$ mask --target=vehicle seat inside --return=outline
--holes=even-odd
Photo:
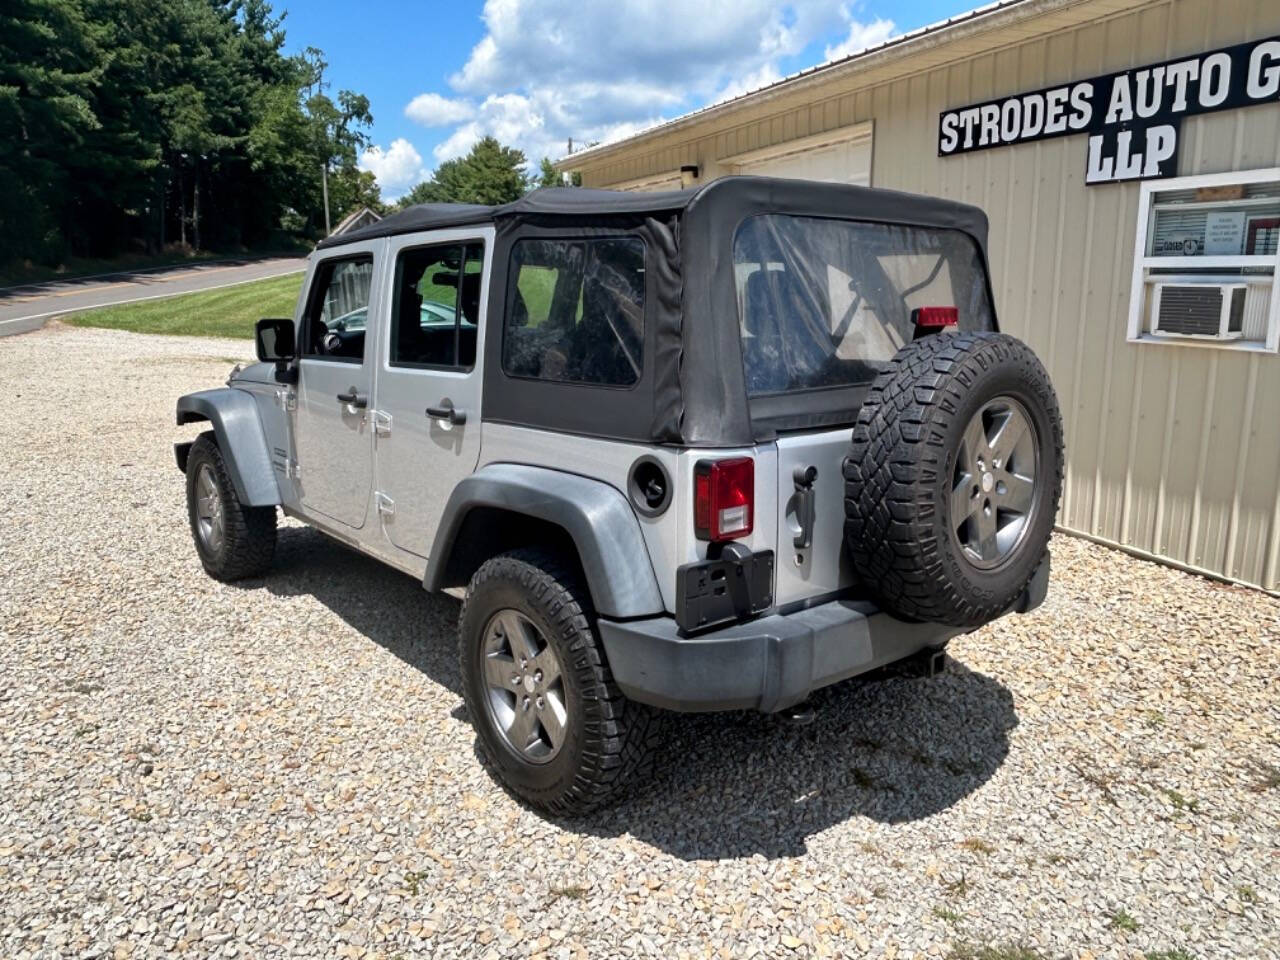
[[[744,296],[744,324],[747,334],[742,338],[744,367],[749,394],[781,393],[795,384],[807,384],[819,375],[834,354],[835,346],[829,335],[822,336],[829,328],[829,319],[823,307],[795,276],[786,270],[759,269],[748,276]]]

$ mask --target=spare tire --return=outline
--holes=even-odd
[[[1063,468],[1063,429],[1057,399],[1046,370],[1028,346],[1009,335],[982,332],[930,335],[902,347],[874,383],[857,417],[851,450],[844,462],[846,547],[859,578],[884,609],[907,619],[975,627],[1002,615],[1020,598],[1044,556],[1061,495]]]

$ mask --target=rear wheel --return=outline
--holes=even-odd
[[[594,629],[588,595],[575,574],[548,552],[523,549],[488,560],[473,576],[460,618],[460,658],[464,697],[482,748],[506,786],[527,802],[558,815],[578,816],[618,798],[630,776],[642,765],[657,729],[652,709],[625,699],[613,680]]]
[[[230,581],[263,574],[270,566],[275,550],[277,517],[275,507],[247,507],[240,503],[221,451],[212,432],[201,434],[192,446],[187,459],[187,493],[189,521],[197,553],[206,572],[220,581]]]
[[[911,619],[974,627],[998,617],[1018,600],[1044,556],[1062,490],[1063,440],[1061,417],[1049,376],[1028,346],[1012,337],[991,332],[931,335],[904,346],[876,379],[857,418],[851,451],[844,464],[847,550],[858,575],[886,609]]]

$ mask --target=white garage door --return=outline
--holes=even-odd
[[[872,136],[870,123],[778,145],[733,158],[737,173],[867,185],[871,183]]]

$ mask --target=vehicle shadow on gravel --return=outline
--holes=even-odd
[[[891,825],[917,821],[949,808],[994,776],[1009,752],[1009,734],[1017,724],[1012,695],[1001,683],[950,658],[947,673],[929,680],[890,676],[848,681],[814,694],[814,723],[800,728],[753,712],[693,715],[663,714],[651,772],[632,783],[626,801],[587,818],[559,823],[566,830],[600,836],[630,835],[683,859],[796,856],[805,852],[807,838],[856,816]],[[460,697],[455,632],[460,603],[451,597],[427,594],[417,582],[310,529],[282,528],[273,571],[260,583],[277,596],[312,596],[360,633]]]
[[[892,825],[917,821],[947,809],[983,785],[999,768],[1009,752],[1009,735],[1017,722],[1011,693],[997,681],[950,658],[947,673],[931,679],[880,676],[849,681],[815,693],[812,700],[817,715],[811,725],[796,728],[776,718],[753,713],[665,716],[664,734],[650,775],[623,804],[571,827],[598,835],[629,834],[682,859],[797,856],[805,852],[807,838],[857,816]]]
[[[276,554],[271,570],[264,579],[247,581],[246,587],[263,587],[279,597],[312,596],[357,631],[460,697],[456,631],[460,602],[451,596],[426,593],[421,583],[310,528],[286,527],[279,529]]]

